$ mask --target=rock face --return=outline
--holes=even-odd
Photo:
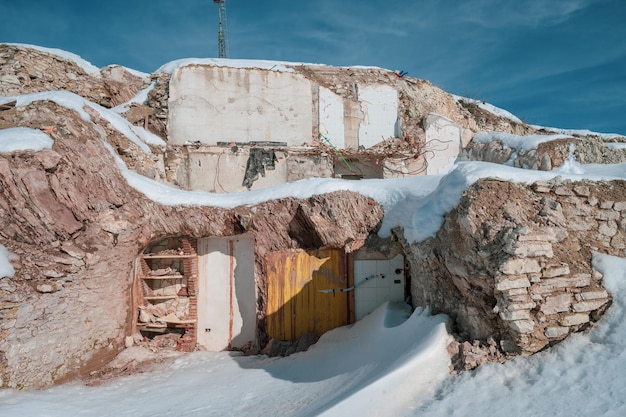
[[[13,254],[14,277],[0,279],[0,306],[2,317],[0,337],[0,369],[3,387],[41,387],[95,370],[114,357],[124,346],[131,314],[129,303],[134,259],[148,244],[166,236],[185,234],[191,236],[226,236],[249,232],[255,236],[256,245],[257,275],[263,277],[263,257],[269,251],[305,247],[311,244],[327,247],[352,249],[376,229],[382,217],[381,207],[368,198],[353,193],[334,193],[305,200],[287,199],[232,210],[207,207],[173,207],[156,204],[129,186],[121,175],[94,124],[85,122],[74,112],[47,102],[32,103],[29,111],[9,110],[0,113],[0,119],[24,126],[55,126],[53,150],[0,155],[0,243]],[[264,289],[259,288],[259,308],[262,312]]]
[[[116,106],[130,100],[147,83],[121,66],[113,66],[105,67],[99,72],[89,74],[82,68],[73,62],[62,58],[57,55],[26,47],[6,44],[0,44],[0,97],[46,91],[61,90],[73,92],[93,102],[108,108]]]
[[[611,302],[610,296],[602,286],[602,276],[591,268],[592,251],[624,257],[626,245],[626,181],[614,181],[605,183],[569,182],[536,183],[530,186],[494,180],[480,180],[465,193],[459,206],[447,215],[444,224],[436,236],[418,244],[405,245],[412,267],[412,296],[414,305],[427,305],[452,317],[457,331],[465,340],[496,341],[499,349],[508,354],[532,354],[562,339],[571,333],[585,328],[598,319]]]
[[[487,143],[481,143],[471,142],[462,152],[462,156],[470,160],[477,160],[503,164],[507,163],[515,153],[512,164],[517,167],[528,169],[549,171],[562,165],[569,158],[573,156],[580,164],[613,164],[626,162],[626,150],[623,146],[625,138],[617,136],[611,140],[621,148],[611,148],[612,143],[604,140],[596,135],[590,133],[589,135],[554,140],[541,143],[534,149],[519,152],[515,149],[504,146],[500,140]]]

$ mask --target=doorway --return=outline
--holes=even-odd
[[[334,249],[308,251],[300,250],[281,251],[273,252],[266,257],[267,267],[267,333],[270,338],[287,341],[295,341],[301,336],[307,333],[314,333],[319,336],[334,328],[350,324],[349,299],[353,293],[349,291],[332,291],[345,289],[350,286],[346,266],[346,256],[343,250]]]
[[[219,351],[229,349],[240,349],[252,346],[256,343],[256,291],[254,261],[254,238],[250,233],[227,237],[208,237],[198,239],[198,308],[197,315],[198,325],[197,344],[210,351]]]

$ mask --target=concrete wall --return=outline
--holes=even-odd
[[[228,148],[214,148],[190,151],[187,156],[189,169],[187,175],[186,188],[190,189],[221,193],[246,191],[248,189],[243,184],[246,171],[247,162],[250,156],[250,148],[240,148],[236,151],[232,151]],[[262,189],[287,182],[287,175],[286,152],[280,151],[274,151],[277,160],[274,165],[274,169],[265,169],[265,176],[259,174],[257,179],[252,184],[251,189]]]
[[[368,148],[388,138],[397,136],[398,106],[398,92],[394,87],[381,84],[359,84],[355,86],[355,96],[343,97],[326,88],[313,83],[302,75],[294,73],[245,68],[233,68],[202,65],[191,65],[176,69],[172,75],[169,86],[169,115],[168,128],[169,144],[176,145],[197,142],[206,145],[215,145],[219,142],[240,142],[263,141],[285,142],[289,146],[309,145],[318,139],[316,131],[327,137],[335,148]]]
[[[182,152],[176,155],[176,162],[170,165],[171,174],[169,180],[186,189],[222,193],[239,192],[248,190],[243,184],[251,148],[247,147],[228,148],[224,147],[184,147]],[[269,150],[273,150],[276,157],[273,170],[265,169],[265,176],[259,175],[257,179],[252,183],[251,190],[261,189],[288,182],[309,178],[326,178],[334,176],[332,156],[328,155],[310,155],[310,148],[282,150],[284,148],[265,148]]]
[[[312,97],[310,81],[300,75],[293,73],[253,69],[192,65],[176,69],[172,75],[169,88],[169,109],[170,113],[168,129],[169,142],[174,145],[182,145],[188,141],[211,145],[220,142],[276,141],[285,142],[290,146],[300,145],[304,142],[311,143],[313,113],[311,109]]]
[[[341,176],[356,173],[365,178],[399,177],[418,174],[423,161],[410,161],[406,158],[399,158],[384,165],[354,162],[357,172],[347,171],[342,162],[333,166],[332,156],[306,154],[294,156],[294,147],[310,147],[319,141],[338,149],[352,149],[369,148],[387,139],[398,136],[398,116],[399,102],[398,91],[392,86],[381,84],[355,83],[349,93],[342,94],[309,80],[300,74],[247,68],[232,68],[203,65],[191,65],[174,70],[169,84],[169,142],[173,145],[198,144],[184,147],[182,158],[170,159],[168,180],[189,189],[217,192],[237,192],[249,189],[260,189],[305,178]],[[290,152],[278,152],[274,169],[268,170],[249,187],[243,185],[251,148],[240,144],[255,141],[285,142]],[[227,147],[217,146],[218,142],[237,143],[241,146]]]
[[[319,86],[319,132],[335,147],[342,149],[346,147],[345,138],[344,107],[342,98],[328,89]]]
[[[361,108],[362,116],[359,127],[358,137],[359,141],[358,145],[367,148],[371,147],[384,140],[397,136],[396,128],[398,119],[398,94],[395,88],[384,85],[368,85],[364,86],[360,86],[358,95]]]
[[[460,154],[462,150],[462,128],[452,121],[438,114],[430,113],[424,121],[424,129],[426,137],[426,160],[428,165],[426,172],[427,175],[438,175],[447,173],[455,160]]]
[[[284,183],[310,178],[344,178],[356,175],[365,178],[398,178],[425,174],[426,170],[424,158],[415,159],[411,153],[404,156],[381,157],[364,154],[358,157],[346,156],[349,166],[340,158],[333,159],[332,155],[311,153],[309,148],[283,150],[276,148],[275,153],[277,159],[272,170],[265,170],[265,176],[260,176],[252,183],[251,190],[261,189]],[[239,147],[235,150],[225,147],[185,147],[183,152],[177,156],[178,162],[170,165],[171,171],[169,180],[186,189],[222,193],[239,192],[248,190],[243,183],[250,151],[249,147]]]

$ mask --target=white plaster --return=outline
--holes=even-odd
[[[384,140],[396,136],[396,126],[398,118],[398,95],[397,90],[389,86],[383,85],[369,85],[363,86],[359,85],[359,89],[358,98],[360,102],[362,117],[359,128],[359,146],[363,146],[367,148],[371,147]]]
[[[355,289],[355,319],[359,320],[386,302],[403,302],[405,281],[404,276],[404,256],[398,255],[392,259],[378,260],[354,260],[354,279],[357,286]],[[376,278],[371,279],[364,281],[365,277],[376,275]],[[402,270],[399,274],[394,273],[397,270]],[[358,285],[361,281],[364,284]]]
[[[441,175],[449,172],[461,150],[462,143],[461,132],[461,128],[451,120],[437,114],[431,113],[426,118],[424,122],[424,127],[426,139],[426,157],[428,165],[426,175]]]
[[[342,149],[346,147],[344,134],[345,130],[344,119],[344,112],[343,99],[328,89],[320,86],[319,91],[319,132],[323,135],[330,141],[332,145],[339,149]]]
[[[256,289],[254,271],[254,237],[249,234],[230,237],[211,237],[198,239],[199,266],[198,311],[198,344],[210,351],[220,351],[231,347],[240,348],[256,340]]]
[[[188,160],[187,185],[188,189],[220,193],[227,193],[247,191],[246,187],[242,185],[244,180],[249,153],[249,149],[241,148],[236,154],[228,148],[215,147],[205,151],[195,152],[189,148]],[[273,170],[265,169],[265,176],[259,175],[258,179],[252,183],[251,190],[262,189],[287,182],[287,171],[286,156],[284,152],[276,151],[277,160]]]
[[[182,145],[189,141],[199,141],[204,144],[212,145],[220,142],[279,141],[294,146],[312,142],[312,95],[310,82],[302,76],[292,73],[263,70],[194,65],[174,69],[172,74],[169,93],[169,142],[174,145]]]

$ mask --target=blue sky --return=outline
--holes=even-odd
[[[369,65],[408,71],[410,76],[427,80],[449,92],[487,101],[512,112],[527,122],[547,126],[626,134],[626,0],[397,0],[393,2],[378,0],[275,0],[271,2],[244,0],[227,0],[229,57],[234,58],[279,60],[337,65]],[[71,51],[100,67],[110,64],[118,64],[151,73],[164,63],[180,58],[217,56],[217,7],[212,0],[112,0],[104,1],[40,0],[13,0],[0,4],[0,42],[28,43]]]

